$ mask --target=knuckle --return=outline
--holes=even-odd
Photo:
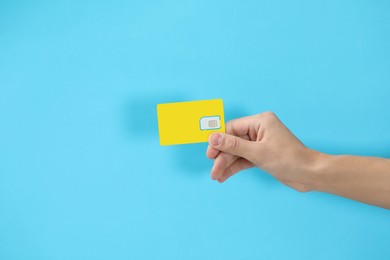
[[[274,112],[270,111],[265,111],[267,112],[263,112],[262,115],[267,118],[275,118],[276,116],[276,114]]]
[[[227,154],[225,153],[221,153],[219,157],[220,159],[218,160],[220,160],[222,164],[226,165],[228,162]]]
[[[229,134],[233,132],[232,123],[232,121],[228,121],[225,125],[226,131],[226,133],[230,133]]]
[[[232,175],[232,170],[230,167],[226,169],[225,170],[223,174],[224,177],[228,177]]]
[[[234,119],[229,121],[225,124],[226,133],[229,134],[234,135],[236,134],[234,128],[234,124],[238,123],[238,119]]]
[[[266,111],[268,112],[264,112],[260,114],[259,115],[260,119],[264,122],[268,124],[278,121],[278,117],[277,116],[274,112],[270,111]]]
[[[239,143],[237,138],[228,138],[227,141],[226,145],[227,149],[232,150],[237,150]]]
[[[302,193],[306,193],[310,191],[304,184],[296,184],[293,188],[297,191]]]

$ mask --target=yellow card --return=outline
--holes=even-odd
[[[207,142],[210,134],[214,132],[225,132],[223,103],[222,99],[215,99],[211,100],[205,100],[182,102],[159,104],[157,105],[158,123],[160,141],[160,145],[188,144],[191,143]]]

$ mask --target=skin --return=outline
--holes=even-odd
[[[284,184],[300,192],[319,191],[330,193],[385,208],[390,209],[390,160],[382,158],[342,155],[337,156],[325,154],[308,148],[299,141],[279,119],[274,113],[270,112],[232,120],[226,124],[226,134],[220,133],[214,133],[210,135],[206,156],[214,161],[211,173],[211,178],[221,183],[242,170],[253,167],[257,167],[267,172]]]

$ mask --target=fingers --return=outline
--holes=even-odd
[[[221,151],[215,159],[211,172],[211,178],[215,180],[217,180],[223,176],[224,171],[234,163],[239,157],[238,157],[234,155],[222,152]]]
[[[210,159],[215,159],[218,155],[220,152],[220,151],[214,148],[209,145],[207,148],[206,152],[206,156]]]
[[[226,124],[226,134],[222,133],[214,133],[209,136],[209,146],[206,152],[207,157],[214,160],[214,164],[211,173],[211,177],[218,180],[219,182],[223,182],[228,178],[241,170],[249,168],[255,165],[260,166],[268,148],[267,144],[271,139],[272,131],[280,130],[280,125],[283,125],[273,112],[266,112],[261,114],[241,118],[230,121]],[[270,135],[270,129],[272,130]]]
[[[250,140],[257,141],[257,131],[260,127],[259,119],[256,115],[233,120],[226,124],[226,134],[216,133],[211,134],[209,138],[209,145],[206,152],[206,156],[210,159],[215,159],[213,167],[211,171],[211,178],[223,182],[232,175],[239,171],[253,166],[251,162],[256,156],[257,150],[255,142],[251,142]]]
[[[251,168],[255,165],[254,164],[243,158],[239,158],[236,160],[227,168],[225,170],[220,178],[218,178],[218,181],[222,183],[223,182],[233,175],[245,169]]]
[[[209,138],[209,145],[213,148],[220,151],[240,157],[243,157],[251,161],[256,157],[256,152],[257,150],[256,145],[259,145],[255,142],[252,142],[232,135],[219,133],[212,133]]]
[[[209,145],[208,146],[206,152],[206,156],[210,159],[215,159],[218,155],[220,152],[219,150],[214,148]],[[242,136],[238,136],[241,138],[246,140],[250,140],[249,139],[248,135],[244,135]]]
[[[259,115],[252,115],[254,116],[250,116],[236,119],[229,121],[226,125],[226,133],[231,135],[238,136],[248,136],[249,141],[250,140],[256,140],[257,130],[260,126]]]

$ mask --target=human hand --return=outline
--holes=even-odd
[[[315,165],[316,158],[319,153],[304,146],[288,129],[273,112],[265,112],[265,113],[237,119],[231,121],[226,124],[226,134],[220,133],[214,133],[209,136],[209,145],[206,152],[207,157],[215,160],[211,172],[211,178],[220,182],[223,182],[236,173],[244,169],[250,168],[255,166],[269,173],[283,183],[299,191],[307,191],[311,190],[311,170]]]

